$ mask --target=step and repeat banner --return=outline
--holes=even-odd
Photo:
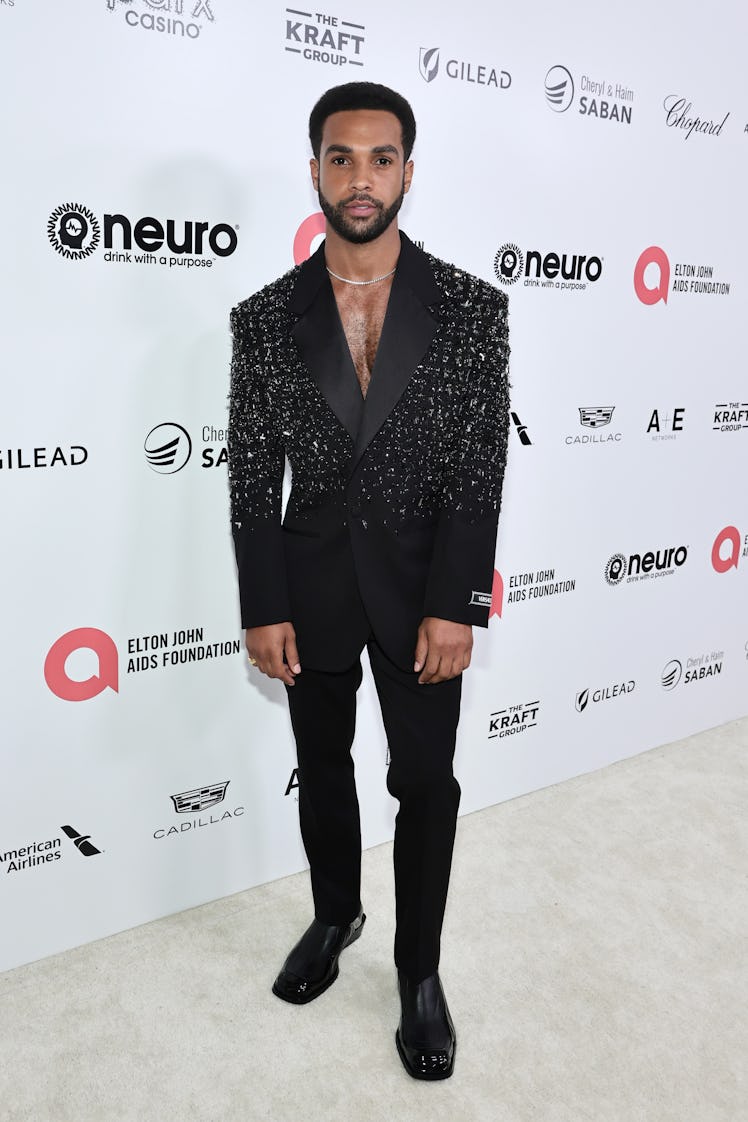
[[[748,17],[736,1],[706,20],[695,0],[606,11],[591,3],[519,5],[471,0],[457,6],[344,1],[321,10],[223,0],[0,0],[0,109],[3,222],[0,441],[3,799],[0,820],[1,970],[293,872],[306,865],[298,834],[295,756],[284,687],[251,672],[244,654],[229,526],[226,445],[230,308],[316,249],[323,226],[308,174],[307,114],[326,87],[362,78],[391,84],[412,102],[418,123],[414,184],[401,213],[401,227],[427,250],[489,280],[510,297],[512,431],[488,630],[476,629],[473,663],[466,675],[456,766],[465,813],[591,770],[748,713],[748,400],[744,332],[748,270],[745,229],[748,104],[743,53]],[[385,791],[386,742],[369,673],[361,686],[355,751],[366,845],[390,839],[396,806]],[[497,881],[513,875],[496,853]]]

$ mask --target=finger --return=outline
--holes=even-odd
[[[298,674],[301,670],[296,642],[295,635],[290,635],[285,642],[285,654],[286,660],[293,674]]]
[[[425,664],[428,653],[428,641],[425,630],[419,629],[417,641],[414,653],[414,672],[420,671]]]
[[[418,680],[420,684],[424,684],[431,683],[439,671],[440,661],[440,657],[432,652],[428,658],[425,666]]]
[[[269,677],[279,679],[291,686],[294,682],[294,677],[290,670],[283,662],[283,650],[281,647],[278,651],[273,652],[269,660],[267,673]]]

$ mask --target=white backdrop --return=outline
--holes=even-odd
[[[402,211],[402,227],[430,251],[506,288],[510,296],[514,421],[497,551],[494,608],[488,631],[476,629],[473,664],[466,676],[456,767],[466,812],[548,785],[746,713],[748,690],[748,496],[748,390],[743,353],[746,277],[745,201],[748,113],[743,50],[748,18],[736,0],[705,19],[695,0],[604,10],[592,3],[418,5],[346,3],[320,12],[218,0],[5,0],[0,3],[3,240],[0,434],[3,808],[0,823],[0,970],[300,869],[293,744],[283,687],[249,673],[241,642],[225,479],[230,306],[291,267],[297,230],[319,210],[307,175],[309,109],[324,88],[356,78],[390,83],[412,101],[418,122],[415,183]],[[361,687],[355,749],[366,845],[390,838],[395,810],[384,784],[386,743],[369,674]],[[631,556],[657,552],[667,568],[628,580]],[[566,273],[578,264],[581,288],[556,285],[563,254]],[[171,242],[192,252],[158,246],[172,220]],[[494,260],[517,263],[503,277]],[[669,267],[662,300],[654,292]]]

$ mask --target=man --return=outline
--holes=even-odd
[[[325,92],[310,114],[311,177],[326,219],[326,240],[312,257],[234,309],[229,454],[233,528],[238,564],[242,620],[251,664],[286,686],[298,757],[300,827],[310,865],[315,919],[287,958],[272,988],[279,998],[301,1004],[317,997],[337,979],[340,953],[360,936],[365,920],[360,898],[361,838],[351,754],[363,646],[367,647],[389,746],[388,790],[400,803],[395,829],[396,953],[401,1009],[396,1044],[406,1070],[417,1079],[441,1079],[453,1074],[455,1033],[438,973],[441,930],[449,878],[460,790],[452,771],[463,672],[470,664],[473,625],[487,627],[508,425],[507,298],[491,286],[423,252],[398,231],[396,216],[412,181],[415,122],[408,102],[386,86],[351,82]],[[285,454],[292,467],[292,487],[281,526],[281,493]]]

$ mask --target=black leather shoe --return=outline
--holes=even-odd
[[[296,1004],[303,1004],[311,1001],[324,992],[336,979],[339,973],[338,960],[341,952],[361,935],[366,917],[362,910],[350,924],[341,926],[327,925],[315,919],[289,954],[272,988],[274,994],[283,1000]]]
[[[437,972],[415,985],[402,972],[398,970],[398,977],[402,1012],[399,1026],[396,1032],[396,1043],[399,1055],[406,1070],[413,1078],[424,1080],[437,1080],[449,1078],[453,1074],[456,1045],[456,1034],[439,977]]]

